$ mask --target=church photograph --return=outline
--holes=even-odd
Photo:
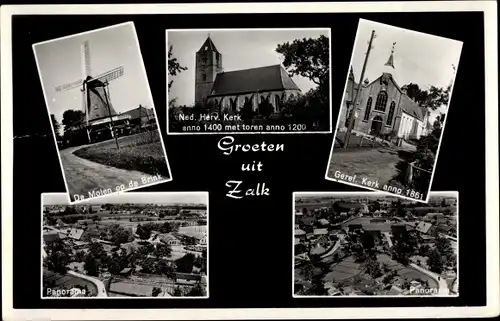
[[[456,74],[462,48],[462,42],[370,21],[360,19],[337,122],[335,134],[325,179],[373,190],[385,191],[406,198],[423,202],[427,201],[451,99]]]
[[[304,29],[209,29],[166,30],[167,56],[167,100],[168,104],[167,129],[169,134],[248,133],[332,133],[330,79],[330,29],[324,28]]]
[[[55,144],[62,169],[63,178],[71,202],[75,202],[170,181],[171,175],[164,145],[160,131],[133,21],[95,30],[37,43],[33,45],[33,49],[47,108]]]

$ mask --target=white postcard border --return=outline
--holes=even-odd
[[[330,84],[329,95],[329,105],[328,109],[329,129],[328,131],[294,131],[290,130],[282,131],[238,131],[234,132],[216,131],[210,132],[206,131],[202,132],[174,132],[170,131],[169,122],[169,93],[166,89],[166,98],[167,112],[166,119],[167,135],[218,135],[225,134],[229,135],[240,134],[260,134],[264,135],[271,134],[278,134],[282,135],[295,134],[331,134],[333,130],[332,107],[332,94],[333,90]],[[166,54],[168,55],[169,46],[168,39],[168,32],[186,32],[190,31],[199,32],[204,31],[208,32],[223,31],[285,31],[295,30],[299,31],[308,30],[328,30],[329,46],[329,82],[331,85],[332,79],[332,53],[331,32],[331,28],[325,27],[312,27],[310,28],[224,28],[216,29],[218,28],[202,29],[166,29],[166,34],[165,38],[166,42]],[[169,82],[168,63],[168,57],[166,57],[166,79],[167,87]]]
[[[355,2],[343,3],[295,3],[197,4],[154,4],[132,5],[78,5],[2,6],[0,10],[2,23],[1,34],[1,75],[2,93],[1,97],[2,169],[2,240],[2,306],[4,320],[42,318],[54,320],[67,320],[73,318],[81,320],[124,319],[174,320],[205,319],[215,320],[222,319],[253,319],[257,318],[290,319],[337,319],[372,318],[376,319],[399,318],[432,318],[445,317],[449,318],[488,317],[498,316],[500,312],[499,299],[499,254],[498,145],[498,72],[497,3],[493,1],[479,1],[389,2],[364,2],[362,6]],[[13,268],[12,264],[13,250],[13,176],[12,77],[12,15],[17,14],[33,15],[44,14],[167,14],[198,13],[260,13],[277,12],[284,13],[301,12],[305,13],[332,12],[338,13],[389,12],[446,12],[470,11],[483,12],[485,32],[486,120],[486,183],[486,219],[487,283],[491,285],[486,288],[487,305],[479,307],[423,307],[385,308],[268,308],[246,309],[145,309],[141,310],[125,309],[83,309],[79,310],[65,309],[13,309]]]
[[[358,22],[358,27],[352,51],[343,94],[336,125],[329,158],[325,175],[326,180],[349,185],[373,191],[379,191],[404,199],[406,199],[422,203],[428,203],[430,193],[438,159],[449,112],[450,112],[450,106],[457,73],[463,46],[463,42],[453,39],[446,38],[439,36],[425,33],[390,25],[384,24],[374,21],[360,18]],[[460,54],[455,67],[456,71],[450,88],[450,93],[448,99],[447,109],[443,123],[435,158],[425,200],[409,197],[404,195],[377,189],[361,184],[356,184],[333,178],[328,175],[331,163],[331,159],[335,148],[335,141],[340,121],[340,116],[342,112],[343,104],[345,98],[348,81],[348,78],[354,55],[358,41],[360,26],[362,21],[379,24],[395,29],[403,30],[415,34],[419,34],[431,37],[440,38],[461,43]],[[362,80],[359,80],[359,84],[361,85]],[[348,115],[346,110],[346,112],[346,118]],[[350,175],[354,173],[347,173]]]
[[[102,297],[57,297],[43,296],[43,259],[41,254],[40,259],[40,298],[43,300],[84,300],[105,299],[103,300],[112,299],[160,299],[164,300],[179,299],[209,299],[209,238],[209,192],[205,191],[161,191],[159,192],[127,192],[126,195],[148,195],[155,194],[172,195],[179,194],[184,195],[189,194],[193,195],[198,194],[204,195],[206,200],[207,212],[206,218],[207,222],[206,227],[206,238],[207,242],[206,247],[207,252],[206,265],[207,272],[206,273],[206,287],[205,289],[206,295],[197,297],[191,296],[183,296],[179,297],[175,296],[165,297],[132,297],[134,296],[127,297],[123,296],[119,297],[114,297],[108,296],[104,298]],[[43,209],[45,205],[43,201],[44,195],[63,195],[66,193],[41,193],[40,198],[41,231],[40,253],[43,254]],[[92,202],[95,198],[91,199]],[[125,197],[122,193],[122,197]]]
[[[455,298],[459,297],[460,293],[449,295],[382,295],[378,295],[334,296],[330,296],[312,295],[308,296],[295,294],[295,242],[295,212],[296,199],[298,195],[325,196],[339,197],[344,195],[347,196],[388,197],[392,197],[397,198],[397,196],[388,194],[381,191],[370,192],[368,191],[349,191],[351,192],[342,191],[324,192],[326,191],[314,192],[309,191],[303,192],[296,191],[298,192],[293,192],[292,201],[293,214],[292,217],[292,293],[292,298],[303,299],[337,299],[349,299],[368,298],[373,299],[396,298]],[[456,215],[457,219],[457,224],[456,228],[457,232],[457,251],[456,255],[457,265],[457,271],[456,280],[460,285],[459,270],[459,252],[460,248],[459,243],[459,224],[460,218],[459,191],[432,191],[432,196],[437,196],[446,194],[448,195],[453,194],[457,201],[457,211]]]
[[[124,193],[147,187],[169,182],[173,180],[173,177],[169,162],[156,111],[145,66],[139,41],[134,22],[132,21],[122,23],[109,26],[75,34],[36,43],[32,45],[37,68],[47,110],[51,127],[52,134],[57,152],[62,174],[70,204],[77,204],[91,199],[95,199],[117,194]],[[152,104],[153,111],[155,115],[155,119],[160,140],[162,147],[165,160],[169,173],[169,177],[162,180],[145,184],[135,187],[126,189],[122,191],[115,191],[95,197],[72,201],[70,191],[61,157],[56,138],[50,110],[46,94],[38,59],[35,48],[39,45],[58,41],[111,29],[125,26],[130,24],[132,27],[134,38],[138,49],[141,68],[146,81],[146,85],[148,88],[149,98]],[[96,189],[100,188],[97,185]]]

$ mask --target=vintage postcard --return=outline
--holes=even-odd
[[[167,95],[168,107],[167,126],[169,134],[266,133],[328,133],[332,132],[331,117],[330,58],[331,46],[330,28],[312,29],[207,29],[167,30]]]
[[[128,192],[109,196],[105,198],[89,200],[78,204],[70,204],[65,193],[50,193],[42,194],[42,220],[43,224],[42,253],[42,298],[163,298],[208,298],[208,192]]]
[[[431,192],[429,202],[425,204],[403,199],[380,192],[296,192],[294,196],[294,274],[294,297],[325,297],[384,296],[397,297],[406,296],[417,297],[436,296],[443,297],[458,296],[458,192]]]
[[[423,202],[427,201],[443,135],[456,73],[462,47],[462,42],[399,28],[375,22],[360,19],[333,143],[326,175],[326,179],[374,190],[387,192],[406,198]]]

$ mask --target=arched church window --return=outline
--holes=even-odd
[[[205,73],[203,73],[202,76],[202,81],[206,81],[206,77],[207,78]]]
[[[276,110],[279,111],[281,107],[281,105],[280,96],[276,94],[275,97],[275,102]]]
[[[388,126],[392,125],[395,109],[395,103],[393,100],[390,105],[390,107],[386,123]]]
[[[369,97],[369,98],[366,105],[365,112],[363,120],[366,121],[368,121],[371,110],[372,102],[372,97]]]
[[[376,111],[380,111],[385,112],[386,107],[387,103],[387,94],[385,91],[381,91],[378,95],[377,98],[375,108]]]
[[[206,54],[204,54],[202,58],[203,59],[203,63],[206,64],[207,64],[208,59],[207,58]]]
[[[230,99],[230,103],[232,111],[235,112],[237,111],[237,98],[232,98],[234,99]]]

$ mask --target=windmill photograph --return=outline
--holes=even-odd
[[[423,202],[427,202],[441,143],[462,48],[462,42],[437,36],[400,28],[376,22],[360,19],[348,74],[326,175],[326,179],[372,190],[387,192],[405,198]]]
[[[171,180],[170,169],[159,127],[134,25],[129,22],[87,32],[34,44],[33,48],[48,111],[70,201],[74,202],[139,188]]]

